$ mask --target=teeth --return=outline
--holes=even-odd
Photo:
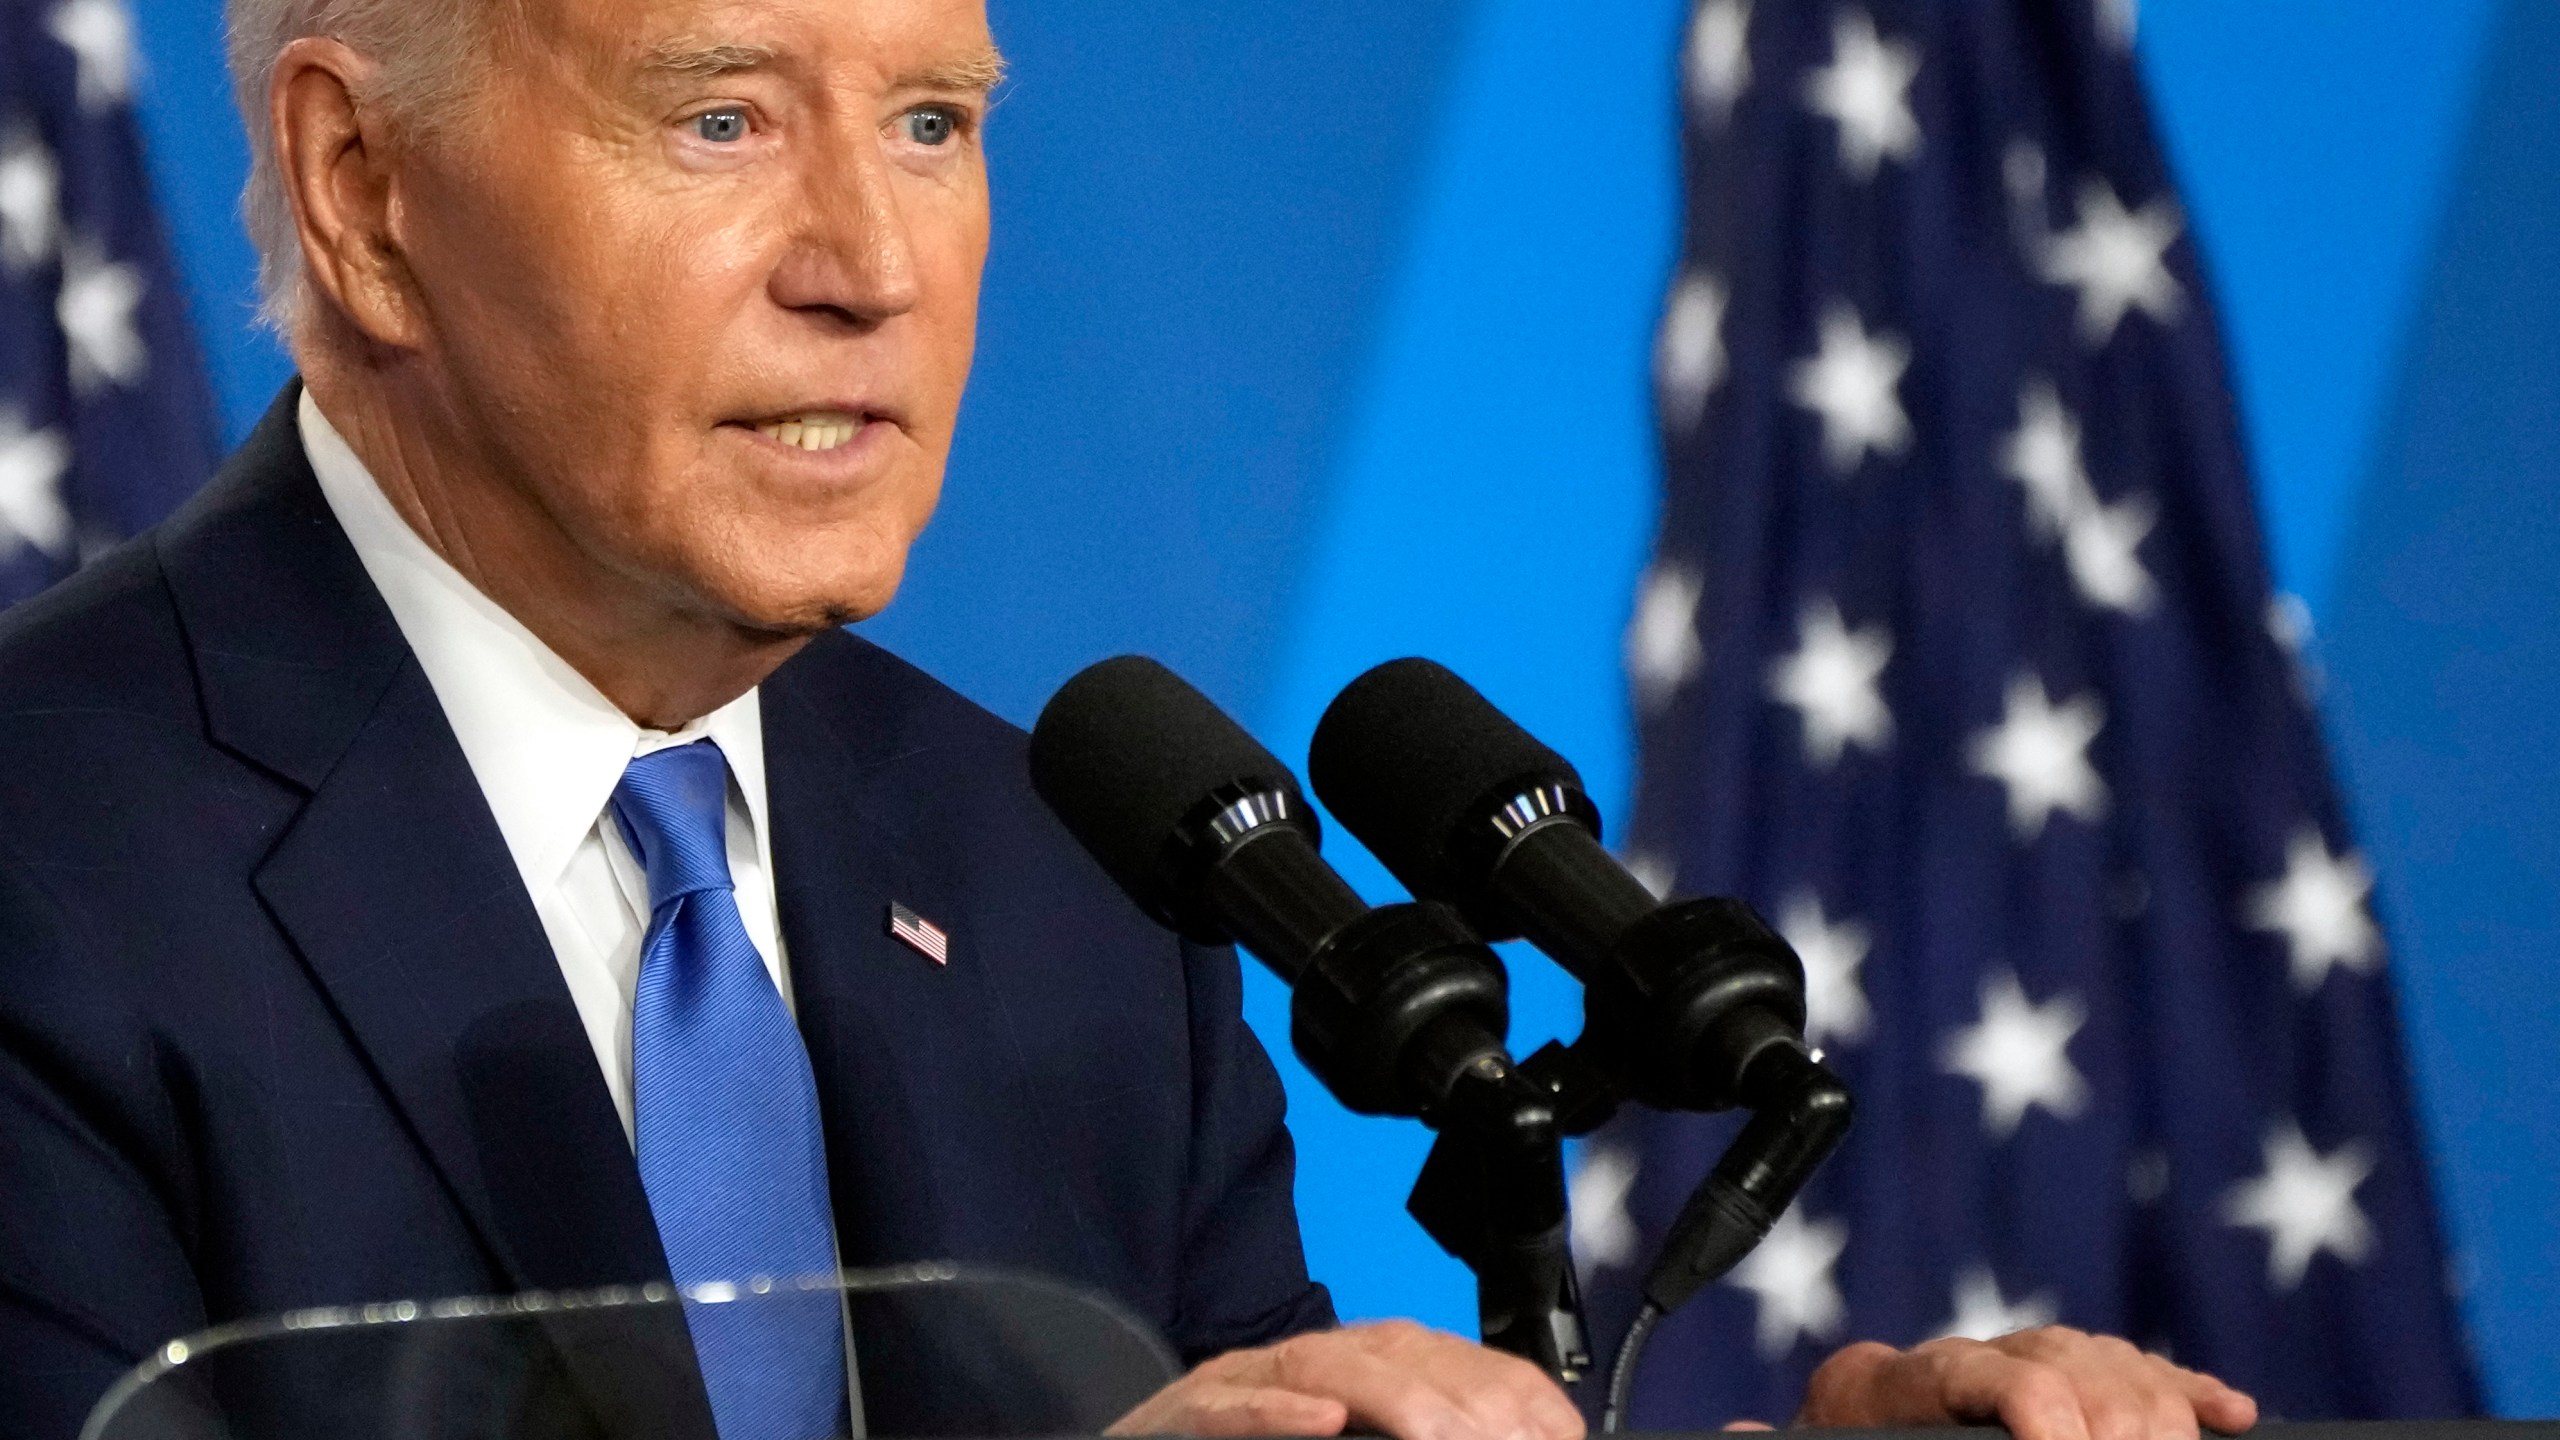
[[[812,452],[828,451],[849,443],[861,428],[862,422],[858,417],[835,413],[796,416],[758,424],[759,432],[783,444]]]

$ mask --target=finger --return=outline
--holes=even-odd
[[[1270,1348],[1268,1384],[1284,1390],[1336,1399],[1347,1409],[1348,1422],[1379,1430],[1397,1440],[1510,1440],[1506,1434],[1483,1431],[1435,1371],[1436,1367],[1402,1354],[1392,1363],[1384,1352],[1417,1348],[1401,1334],[1402,1321],[1383,1326],[1363,1327],[1304,1335]]]
[[[2061,1371],[2078,1398],[2091,1440],[2198,1440],[2197,1419],[2182,1390],[2171,1383],[2158,1362],[2121,1339],[2065,1331],[2046,1363]]]
[[[1580,1412],[1545,1373],[1524,1360],[1409,1321],[1388,1321],[1302,1336],[1259,1351],[1237,1352],[1213,1362],[1226,1381],[1329,1396],[1344,1402],[1354,1420],[1407,1440],[1581,1440],[1586,1429]]]
[[[1522,1358],[1408,1321],[1389,1321],[1335,1333],[1396,1370],[1407,1384],[1433,1389],[1471,1425],[1476,1435],[1534,1440],[1582,1440],[1586,1428],[1580,1411],[1544,1371]]]
[[[1236,1386],[1193,1375],[1160,1393],[1114,1424],[1104,1433],[1116,1436],[1165,1435],[1215,1436],[1288,1435],[1328,1436],[1340,1433],[1348,1416],[1340,1402],[1267,1387]]]
[[[1587,1420],[1582,1411],[1549,1375],[1533,1366],[1531,1378],[1533,1382],[1528,1407],[1532,1440],[1584,1440],[1588,1432]]]
[[[2179,1366],[2161,1358],[2159,1362],[2171,1373],[2175,1385],[2203,1425],[2224,1434],[2237,1434],[2252,1428],[2259,1418],[2258,1406],[2253,1397],[2211,1375]]]
[[[2243,1422],[2254,1420],[2254,1403],[2211,1377],[2183,1369],[2160,1356],[2143,1353],[2124,1340],[2056,1327],[2016,1338],[2025,1344],[2028,1358],[2040,1359],[2063,1370],[2079,1394],[2091,1434],[2098,1440],[2199,1440],[2201,1422],[2220,1420]]]
[[[1797,1425],[1828,1427],[1871,1427],[1897,1423],[1897,1414],[1883,1393],[1892,1380],[1888,1367],[1913,1358],[1878,1342],[1860,1342],[1845,1347],[1822,1362],[1808,1381],[1805,1400],[1796,1420]],[[1952,1417],[1942,1411],[1900,1416],[1900,1424],[1938,1424]]]
[[[2092,1440],[2079,1393],[2061,1369],[2043,1362],[2018,1358],[1978,1343],[1950,1343],[1937,1356],[1924,1382],[1932,1394],[1915,1398],[1914,1411],[1933,1401],[1948,1419],[1999,1420],[2017,1440]],[[1914,1356],[1929,1352],[1934,1346],[1923,1346]],[[1930,1423],[1915,1416],[1906,1423]]]
[[[2196,1409],[2179,1386],[2155,1380],[2143,1393],[2150,1415],[2147,1432],[2151,1440],[2202,1440],[2203,1431]]]
[[[1727,1423],[1721,1428],[1727,1432],[1761,1432],[1772,1431],[1775,1427],[1766,1422],[1749,1419],[1737,1419]]]
[[[1528,1360],[1451,1337],[1445,1338],[1468,1353],[1452,1358],[1452,1382],[1461,1372],[1468,1376],[1458,1394],[1461,1403],[1494,1435],[1519,1435],[1526,1440],[1583,1440],[1587,1427],[1583,1415],[1547,1372]]]
[[[1187,1406],[1179,1433],[1195,1436],[1337,1435],[1348,1422],[1348,1411],[1339,1401],[1274,1388],[1220,1386],[1193,1397]]]
[[[1483,1346],[1454,1335],[1407,1322],[1379,1326],[1362,1338],[1375,1346],[1380,1356],[1418,1381],[1438,1389],[1472,1421],[1481,1435],[1531,1440],[1582,1440],[1586,1425],[1580,1412],[1546,1372],[1523,1358]]]

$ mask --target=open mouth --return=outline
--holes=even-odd
[[[751,427],[758,433],[783,445],[814,453],[831,451],[851,443],[863,430],[872,417],[839,411],[814,411],[751,423]]]

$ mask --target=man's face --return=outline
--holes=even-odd
[[[481,471],[522,493],[590,561],[687,609],[761,630],[804,632],[874,613],[889,601],[936,499],[970,362],[989,211],[980,130],[996,61],[981,0],[521,0],[501,7],[486,98],[408,168],[399,226],[440,386]]]

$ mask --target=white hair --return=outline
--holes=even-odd
[[[379,67],[357,102],[381,107],[395,121],[413,132],[432,128],[453,114],[471,92],[471,65],[480,52],[490,0],[227,0],[228,58],[253,159],[242,201],[243,216],[260,258],[261,317],[289,338],[305,285],[295,217],[286,192],[267,100],[273,69],[285,48],[299,38],[322,36],[337,39]]]

